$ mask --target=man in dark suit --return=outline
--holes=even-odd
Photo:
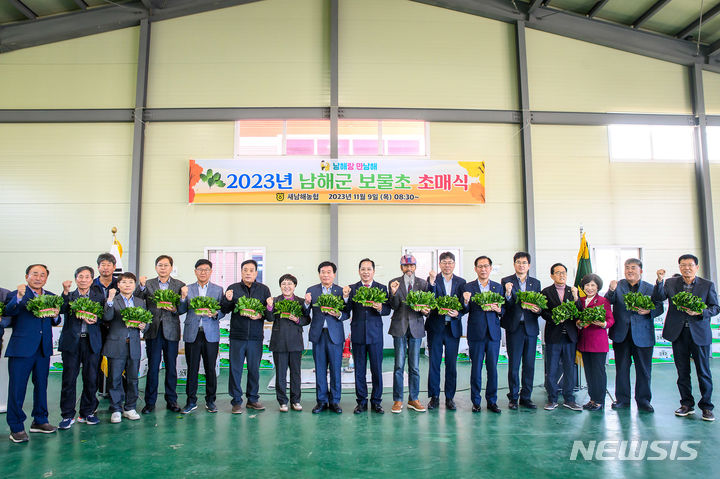
[[[8,390],[7,421],[11,431],[10,440],[17,443],[28,441],[28,436],[23,429],[26,416],[22,409],[29,378],[31,374],[34,387],[31,432],[38,433],[55,433],[57,428],[48,423],[47,394],[47,386],[52,348],[52,326],[60,323],[59,310],[54,317],[39,318],[25,308],[28,302],[40,295],[55,295],[43,289],[47,281],[49,270],[44,264],[34,264],[27,267],[25,276],[26,282],[10,293],[4,314],[10,317],[10,325],[13,329],[5,354],[9,359],[8,365],[9,381]]]
[[[65,318],[57,349],[61,350],[63,366],[60,405],[62,418],[58,429],[69,429],[75,421],[76,389],[77,377],[82,366],[83,387],[78,421],[93,425],[99,424],[99,420],[95,414],[98,404],[96,395],[97,389],[98,370],[102,346],[101,330],[97,316],[93,319],[76,317],[69,304],[80,298],[87,298],[104,307],[105,298],[101,291],[91,288],[94,272],[90,266],[82,266],[75,271],[76,290],[70,292],[71,281],[63,282],[63,298],[64,302],[61,312]]]
[[[702,411],[702,420],[714,421],[713,406],[711,399],[713,387],[709,361],[711,353],[712,334],[709,320],[720,312],[715,284],[697,276],[698,268],[698,259],[693,254],[681,255],[678,261],[681,277],[664,280],[665,270],[657,270],[657,280],[652,297],[655,302],[670,299],[662,337],[672,342],[673,356],[678,375],[677,383],[681,398],[681,407],[675,411],[675,415],[683,417],[694,413],[694,402],[690,374],[690,357],[694,359],[701,395],[698,405]],[[684,291],[688,292],[702,300],[708,307],[701,312],[679,310],[671,299],[677,294]]]
[[[391,412],[396,413],[401,413],[403,405],[403,393],[404,373],[406,358],[408,363],[408,407],[418,412],[425,412],[426,408],[419,402],[419,359],[421,342],[425,334],[424,327],[425,318],[430,312],[428,307],[416,312],[405,303],[409,291],[426,291],[428,287],[427,282],[415,276],[416,260],[414,256],[408,254],[401,257],[400,265],[403,276],[392,279],[389,284],[390,304],[393,312],[389,329],[389,334],[393,337],[395,357],[393,381],[393,404]]]
[[[158,393],[159,375],[161,360],[165,365],[165,394],[166,408],[174,412],[182,411],[177,402],[178,398],[176,390],[177,382],[177,372],[176,367],[180,336],[180,325],[179,316],[176,306],[168,308],[158,306],[153,299],[156,291],[161,290],[171,290],[180,295],[181,289],[186,285],[181,281],[171,277],[173,266],[173,258],[167,255],[159,255],[155,261],[155,266],[158,277],[149,280],[144,276],[140,276],[135,295],[145,301],[147,308],[153,315],[153,321],[144,331],[148,364],[148,368],[144,398],[145,404],[141,412],[145,415],[154,411]]]
[[[339,404],[341,397],[341,378],[342,354],[344,339],[344,328],[342,322],[349,318],[345,311],[333,311],[325,312],[319,307],[313,305],[322,294],[330,294],[343,298],[343,288],[333,283],[337,269],[336,264],[324,260],[318,267],[320,283],[308,288],[306,292],[303,307],[304,314],[311,317],[309,333],[309,339],[313,344],[313,357],[315,365],[317,403],[311,412],[319,413],[327,409],[339,414],[342,410]],[[328,390],[327,376],[328,366],[330,371],[330,390]]]
[[[146,329],[146,324],[142,323],[137,326],[127,326],[122,317],[122,311],[126,308],[132,307],[147,308],[144,299],[132,295],[136,287],[136,278],[134,274],[125,271],[118,278],[118,287],[120,294],[116,296],[115,289],[110,290],[105,307],[103,320],[111,325],[103,349],[102,354],[108,358],[109,368],[109,377],[111,385],[109,390],[110,398],[111,423],[120,423],[124,417],[130,420],[139,420],[140,416],[135,409],[138,397],[138,378],[141,355],[140,344],[140,331]],[[122,378],[124,372],[127,387],[123,388]]]
[[[10,318],[2,316],[4,317],[0,317],[0,351],[2,351],[3,340],[4,332],[4,327],[9,326]],[[10,291],[4,288],[0,288],[0,303],[5,304],[9,299],[8,294],[9,296]]]
[[[117,282],[114,276],[116,268],[116,258],[109,252],[99,254],[96,261],[98,269],[98,276],[93,282],[91,289],[96,290],[103,294],[105,300],[108,294],[111,289],[115,289],[117,295]],[[109,398],[109,392],[110,383],[109,378],[103,373],[103,368],[99,367],[97,384],[99,393],[102,393],[103,397]],[[101,321],[100,326],[103,344],[109,330],[109,326],[107,322]],[[99,359],[102,365],[103,359],[102,354]]]
[[[613,344],[616,374],[615,390],[616,400],[612,405],[612,409],[621,409],[630,407],[630,369],[631,361],[635,366],[635,398],[639,411],[654,412],[651,402],[651,374],[653,347],[655,342],[654,318],[662,314],[664,310],[662,302],[657,301],[653,310],[640,309],[636,311],[629,311],[626,307],[624,299],[625,295],[631,292],[652,296],[653,286],[642,280],[642,263],[639,259],[632,258],[625,260],[624,269],[625,279],[610,282],[608,291],[605,296],[612,306],[615,322],[608,332]]]
[[[269,288],[265,285],[256,281],[258,273],[256,260],[250,259],[241,262],[241,282],[235,283],[229,286],[221,303],[221,311],[226,314],[232,313],[230,329],[230,372],[228,393],[232,398],[232,414],[242,414],[243,391],[242,386],[243,365],[247,360],[247,375],[246,386],[247,408],[257,410],[264,410],[265,406],[259,402],[259,369],[262,356],[264,332],[264,322],[265,316],[262,312],[250,317],[234,311],[238,298],[247,297],[259,300],[264,307],[271,296]]]
[[[451,310],[446,314],[440,315],[437,310],[432,310],[425,324],[428,338],[427,342],[430,352],[428,379],[428,395],[430,399],[426,409],[431,410],[439,407],[440,382],[440,368],[442,361],[444,347],[445,365],[445,379],[444,388],[446,409],[455,411],[456,407],[454,401],[457,379],[457,360],[460,338],[462,334],[462,310]],[[438,278],[435,271],[430,270],[428,280],[428,289],[438,297],[443,296],[455,296],[462,305],[462,289],[466,283],[465,279],[453,274],[455,267],[455,255],[450,252],[444,252],[439,255],[439,263],[441,274]]]
[[[197,395],[200,360],[203,360],[206,381],[205,392],[206,410],[212,414],[218,411],[215,404],[217,385],[216,366],[219,349],[219,321],[225,314],[221,311],[201,311],[200,314],[190,307],[190,302],[197,297],[203,297],[214,298],[220,305],[223,295],[223,287],[210,282],[212,274],[212,263],[206,259],[201,259],[196,262],[195,267],[196,282],[181,288],[181,299],[178,309],[179,314],[187,313],[184,324],[183,339],[185,343],[185,353],[187,365],[187,379],[186,384],[187,404],[181,412],[186,415],[197,408]]]
[[[375,262],[368,258],[360,260],[359,267],[360,281],[343,290],[347,291],[345,311],[352,316],[351,323],[351,332],[352,350],[354,365],[356,399],[357,403],[354,413],[358,414],[367,411],[367,398],[368,394],[366,378],[367,364],[369,359],[372,378],[372,387],[371,406],[373,411],[380,414],[384,413],[381,403],[383,386],[382,375],[383,343],[383,326],[382,317],[390,313],[389,299],[383,303],[375,303],[371,305],[363,305],[352,300],[360,288],[378,288],[387,294],[387,289],[384,285],[374,281]]]
[[[516,410],[519,404],[530,409],[537,409],[531,398],[533,388],[537,340],[539,333],[538,317],[541,310],[536,304],[526,308],[517,301],[517,292],[541,292],[541,286],[540,281],[528,275],[532,257],[526,252],[517,252],[513,258],[513,264],[516,274],[502,278],[501,282],[506,301],[506,311],[501,320],[501,325],[506,331],[506,347],[508,355],[508,379],[509,391],[507,395],[509,400],[508,409]],[[522,362],[522,379],[520,382],[520,368]]]
[[[502,285],[489,279],[492,269],[492,260],[486,256],[480,256],[475,259],[474,266],[477,276],[477,280],[466,283],[463,289],[463,300],[465,308],[468,313],[467,336],[470,357],[472,362],[470,376],[472,412],[481,412],[482,367],[484,361],[487,370],[486,389],[485,396],[488,410],[495,413],[502,413],[497,404],[497,365],[501,339],[500,318],[505,312],[504,306],[493,303],[487,312],[481,306],[471,300],[473,295],[484,292],[493,292],[502,295]]]
[[[574,411],[582,411],[582,407],[574,401],[574,391],[576,384],[574,367],[578,337],[578,330],[574,319],[570,319],[557,324],[552,320],[552,310],[564,302],[571,301],[578,302],[578,288],[566,286],[567,269],[562,263],[556,263],[551,266],[551,278],[554,283],[541,291],[547,297],[548,309],[542,311],[541,315],[546,322],[544,331],[545,351],[545,386],[549,401],[545,405],[544,410],[553,410],[557,408],[558,388],[559,375],[562,367],[563,380],[562,391],[564,401],[564,406]]]

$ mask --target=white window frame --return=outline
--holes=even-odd
[[[609,161],[613,163],[692,163],[695,161],[695,137],[692,126],[676,125],[646,125],[624,124],[615,124],[607,126],[608,150]],[[622,128],[648,128],[647,136],[643,138],[637,138],[637,141],[646,141],[649,148],[649,157],[633,157],[627,158],[614,156],[614,143],[617,139],[614,140],[613,130]],[[661,128],[674,128],[683,129],[687,132],[690,142],[688,155],[684,157],[672,159],[668,158],[658,158],[655,149],[655,145],[654,138],[663,137]]]

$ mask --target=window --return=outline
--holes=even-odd
[[[225,289],[232,284],[241,281],[241,265],[243,261],[250,259],[255,260],[258,264],[258,269],[257,282],[263,282],[265,267],[265,247],[254,248],[232,247],[213,247],[211,248],[205,248],[205,255],[213,264],[213,272],[211,278],[211,282],[220,285]]]
[[[241,120],[236,122],[235,156],[330,156],[330,120]],[[428,140],[428,124],[422,121],[404,120],[340,120],[338,126],[338,157],[357,156],[425,156],[429,155]]]
[[[630,258],[636,258],[642,260],[642,248],[638,247],[624,246],[601,246],[597,247],[592,247],[592,259],[593,271],[600,276],[603,281],[603,285],[602,292],[607,291],[610,281],[624,279],[624,262]]]
[[[707,135],[708,157],[710,162],[715,162],[720,163],[720,126],[706,127]]]
[[[402,247],[402,255],[409,254],[415,256],[417,262],[416,273],[416,277],[426,279],[430,270],[440,271],[439,266],[439,256],[444,252],[452,252],[455,256],[455,265],[454,274],[458,276],[462,276],[462,249],[458,247]]]
[[[609,153],[610,161],[619,162],[647,162],[651,161],[666,162],[694,162],[694,150],[693,127],[687,126],[645,125],[608,125],[608,131]]]

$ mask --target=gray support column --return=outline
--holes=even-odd
[[[705,109],[702,67],[699,63],[689,67],[691,78],[693,111],[697,119],[697,124],[694,128],[695,150],[695,172],[696,176],[699,219],[701,235],[702,255],[702,267],[705,277],[717,283],[717,261],[715,241],[714,222],[707,143],[707,119]]]
[[[531,256],[532,260],[529,272],[532,276],[536,276],[535,266],[536,262],[536,247],[533,176],[531,132],[531,115],[529,101],[529,95],[526,46],[525,21],[516,21],[516,44],[519,99],[522,123],[521,128],[521,143],[523,190],[525,249]]]
[[[148,19],[143,19],[140,24],[140,31],[136,87],[136,99],[135,103],[132,160],[130,205],[129,240],[127,270],[139,273],[141,222],[142,186],[143,178],[144,146],[144,132],[143,111],[146,106],[149,51],[150,39],[150,23]]]
[[[338,100],[339,95],[338,91],[338,59],[339,51],[338,32],[339,10],[339,0],[330,0],[330,19],[331,23],[330,34],[330,149],[330,153],[331,159],[338,159],[338,119],[339,115]],[[338,204],[331,204],[329,208],[330,216],[330,260],[337,265],[339,260],[338,210]]]

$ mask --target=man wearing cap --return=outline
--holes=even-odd
[[[403,386],[405,362],[406,356],[408,357],[409,392],[408,407],[418,412],[426,412],[425,408],[418,399],[419,391],[419,357],[421,341],[424,335],[424,319],[431,311],[426,308],[420,311],[415,311],[404,302],[409,291],[426,291],[428,287],[427,282],[415,276],[416,260],[414,256],[408,254],[401,257],[400,265],[403,275],[390,281],[389,286],[390,298],[390,304],[393,310],[389,332],[393,338],[395,354],[393,385],[393,404],[391,412],[400,414],[403,404]]]

